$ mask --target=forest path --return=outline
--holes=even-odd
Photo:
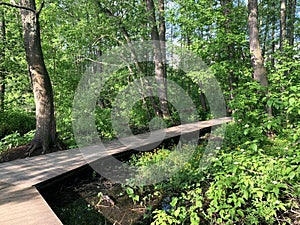
[[[231,117],[220,118],[181,125],[155,131],[151,132],[151,138],[148,138],[150,133],[141,134],[134,136],[118,139],[105,143],[105,147],[97,145],[78,149],[65,150],[23,159],[20,159],[0,164],[0,224],[4,225],[13,224],[62,224],[34,186],[41,183],[96,161],[102,158],[135,149],[141,150],[150,150],[154,148],[161,142],[162,136],[166,139],[181,136],[190,135],[202,129],[219,125],[232,121]],[[123,145],[123,141],[129,144]]]

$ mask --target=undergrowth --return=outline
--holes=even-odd
[[[193,150],[192,157],[184,164],[174,162],[174,160],[180,162],[179,158],[173,157],[173,166],[180,168],[168,179],[150,186],[128,186],[127,189],[131,189],[130,196],[138,203],[146,205],[145,197],[152,198],[161,197],[161,206],[148,213],[153,219],[151,225],[178,224],[190,224],[194,225],[205,224],[300,224],[300,176],[300,152],[298,147],[291,144],[285,139],[277,138],[274,142],[261,148],[259,144],[244,144],[243,147],[238,146],[234,148],[226,147],[221,148],[217,156],[212,158],[211,164],[205,169],[199,168],[199,161],[202,157],[205,147],[201,146]],[[171,156],[176,149],[163,149],[148,153],[144,153],[131,159],[131,164],[140,167],[140,173],[136,180],[142,176],[152,179],[158,175],[149,172],[149,165],[164,165],[164,161]],[[166,170],[160,170],[160,173],[176,171],[162,166]],[[190,146],[181,146],[186,150]]]

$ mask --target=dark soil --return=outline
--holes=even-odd
[[[85,225],[97,225],[101,224],[112,225],[145,225],[150,224],[150,218],[144,218],[147,213],[146,207],[133,202],[127,195],[126,191],[122,185],[112,182],[98,175],[89,167],[77,172],[71,176],[60,180],[50,184],[44,184],[37,188],[51,207],[65,225],[72,225],[76,224]],[[160,203],[160,199],[158,198],[146,203],[155,209]]]
[[[21,146],[17,146],[19,147],[12,148],[0,153],[0,163],[5,162],[12,161],[18,159],[22,159],[28,157],[27,154],[28,145],[23,145]],[[30,155],[30,157],[39,155],[42,153],[42,149],[39,149],[35,151]],[[51,152],[59,151],[61,149],[55,148],[51,148],[50,151]]]
[[[0,162],[5,162],[14,160],[24,158],[26,157],[26,151],[28,147],[28,145],[22,145],[24,146],[19,146],[5,151],[0,153]]]
[[[76,192],[78,193],[98,211],[112,224],[132,225],[136,225],[151,224],[143,217],[147,212],[146,207],[141,205],[135,204],[133,202],[127,195],[123,187],[119,184],[115,184],[106,179],[100,178],[99,180],[88,184],[76,187]],[[156,199],[151,202],[151,207],[156,207],[159,203],[159,199]]]
[[[132,200],[127,196],[126,191],[120,184],[113,183],[94,173],[90,171],[86,174],[76,174],[76,173],[69,178],[63,178],[61,184],[59,181],[40,189],[39,190],[45,199],[64,224],[69,225],[67,224],[73,225],[77,224],[84,225],[96,225],[100,224],[113,225],[143,225],[150,224],[149,219],[151,218],[144,218],[147,211],[146,207],[138,204],[134,204]],[[23,145],[5,151],[0,154],[0,163],[28,157],[27,154],[28,145]],[[155,199],[151,202],[147,202],[148,206],[156,208],[159,203],[160,199]],[[40,155],[42,150],[36,151],[29,157]],[[51,152],[58,151],[60,149],[51,149]]]

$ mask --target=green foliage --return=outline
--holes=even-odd
[[[300,84],[299,80],[300,70],[299,59],[298,61],[295,55],[295,58],[290,56],[296,54],[290,47],[286,49],[285,54],[281,54],[277,53],[274,57],[278,58],[279,62],[275,68],[270,67],[270,97],[268,101],[268,105],[272,106],[275,116],[281,118],[281,126],[285,127],[297,125],[300,117],[300,105],[299,101],[300,97],[299,90],[300,92]]]
[[[129,187],[127,187],[126,190],[126,194],[127,194],[129,198],[131,198],[134,203],[135,203],[139,202],[140,198],[138,194],[135,194],[135,192],[133,188]]]
[[[105,139],[111,139],[116,136],[112,127],[111,120],[111,109],[109,108],[100,109],[102,108],[96,108],[95,114],[96,122],[96,127],[98,132],[100,136],[101,137]]]
[[[0,141],[0,152],[3,151],[5,151],[14,147],[21,146],[19,145],[24,145],[28,143],[32,140],[34,136],[35,130],[32,130],[27,133],[23,135],[22,135],[19,133],[17,131],[11,134],[7,135],[3,138]]]
[[[233,224],[239,221],[243,224],[274,224],[280,214],[298,203],[294,201],[298,197],[296,193],[299,183],[299,179],[296,175],[299,169],[297,165],[300,160],[300,155],[292,151],[279,150],[277,149],[265,150],[259,149],[256,153],[251,149],[239,149],[235,153],[222,153],[214,163],[211,168],[214,172],[214,180],[211,184],[206,194],[210,204],[208,210],[208,218],[218,223]]]
[[[276,49],[280,39],[279,35],[280,7],[271,1],[262,1],[259,5],[261,44],[268,73],[269,88],[265,88],[253,81],[247,34],[247,9],[245,1],[174,0],[166,4],[165,12],[167,23],[167,40],[178,42],[198,55],[208,64],[220,83],[228,104],[228,108],[235,120],[227,126],[223,149],[216,158],[212,158],[213,163],[205,170],[199,169],[199,162],[203,155],[204,146],[189,150],[189,146],[182,146],[172,149],[162,149],[144,153],[131,159],[130,164],[139,167],[139,175],[128,184],[146,181],[155,181],[165,173],[174,175],[169,179],[150,187],[125,186],[125,191],[135,203],[147,204],[151,198],[162,198],[166,206],[153,211],[153,224],[292,224],[288,216],[293,215],[291,208],[299,210],[300,186],[299,170],[300,114],[299,13],[296,13],[294,46],[285,45],[283,49]],[[79,80],[92,61],[97,61],[102,54],[130,40],[148,40],[150,32],[145,6],[139,1],[100,1],[100,6],[93,1],[78,1],[65,0],[56,2],[47,1],[40,16],[42,41],[44,56],[54,90],[56,120],[59,137],[69,148],[77,146],[73,136],[72,123],[72,110],[74,94]],[[18,9],[0,6],[4,11],[6,38],[0,40],[1,53],[0,72],[5,75],[5,111],[0,113],[0,149],[3,150],[27,143],[33,138],[35,125],[33,95],[25,57],[20,20],[15,18],[19,15]],[[139,75],[133,64],[131,70],[123,68],[111,75],[100,91],[95,113],[95,124],[100,138],[111,139],[118,135],[112,126],[112,107],[126,107],[126,100],[123,105],[115,106],[114,99],[134,79],[153,74],[153,63],[139,62],[145,73]],[[149,123],[154,128],[159,128],[162,120],[157,120],[150,98],[140,99],[129,111],[121,110],[117,113],[129,115],[131,121],[122,127],[129,125],[134,134],[149,131]],[[180,85],[191,98],[197,107],[199,120],[209,118],[209,112],[203,112],[199,97],[200,91],[199,84],[182,72],[168,67],[166,76]],[[170,104],[171,117],[164,121],[167,127],[180,123],[179,112]],[[61,214],[76,224],[79,212],[66,209]],[[269,117],[266,113],[266,106],[272,107],[273,116]],[[292,10],[288,9],[287,18],[289,27],[292,18],[290,14]],[[92,124],[83,124],[83,128],[90,129]],[[113,16],[109,16],[105,9],[111,10]],[[273,133],[273,141],[266,136]],[[83,223],[92,223],[88,217]],[[155,96],[154,101],[159,105],[159,100]],[[287,34],[293,29],[287,27]],[[124,38],[124,28],[128,36]],[[85,211],[91,209],[85,205]]]
[[[149,152],[145,152],[135,155],[132,156],[129,162],[130,162],[131,165],[133,165],[141,167],[145,167],[160,162],[170,155],[170,150],[162,148],[163,149],[154,149],[153,151]]]
[[[197,225],[204,221],[200,217],[201,212],[203,207],[203,202],[202,189],[198,186],[191,190],[186,192],[182,192],[180,196],[176,197],[173,197],[170,203],[171,210],[167,211],[163,210],[154,210],[154,220],[153,225],[164,224],[186,224]]]
[[[266,112],[266,105],[270,105],[272,97],[266,96],[266,88],[262,87],[261,85],[254,81],[248,81],[238,87],[235,91],[235,98],[228,104],[233,111],[233,116],[235,120],[235,123],[231,124],[227,127],[225,141],[225,145],[232,147],[236,147],[240,146],[243,148],[250,145],[254,143],[261,147],[269,142],[267,135],[270,130],[276,134],[282,132],[282,124],[281,122],[282,118],[274,116],[270,118]]]
[[[20,133],[22,135],[34,129],[35,129],[35,117],[33,113],[31,113],[24,111],[19,111],[13,110],[15,111],[9,110],[11,111],[0,111],[0,138],[2,138],[7,135],[12,134],[16,132]]]
[[[265,145],[263,150],[256,145],[250,145],[244,149],[239,147],[235,149],[230,148],[224,149],[218,154],[216,158],[212,158],[212,163],[207,169],[203,170],[199,168],[199,160],[202,156],[203,152],[203,148],[198,148],[194,153],[192,158],[173,176],[165,182],[156,184],[151,188],[128,187],[130,196],[138,196],[141,200],[145,195],[156,198],[148,192],[156,190],[158,196],[169,196],[168,202],[162,204],[162,207],[153,211],[153,225],[160,224],[252,224],[271,224],[278,223],[283,224],[279,221],[285,221],[291,224],[292,222],[285,213],[293,208],[299,209],[300,171],[298,165],[300,161],[300,155],[296,148],[291,146],[287,148],[288,142],[277,139],[272,147]],[[153,165],[153,163],[159,163],[168,158],[173,151],[161,149],[151,153],[149,152],[133,157],[131,164],[141,167]]]
[[[11,110],[9,111],[0,111],[0,152],[15,147],[29,143],[33,138],[35,130],[35,118],[34,114],[25,111],[15,110]]]

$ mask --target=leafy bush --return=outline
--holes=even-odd
[[[35,130],[33,130],[23,135],[17,132],[15,132],[6,136],[0,140],[0,152],[3,151],[7,150],[11,148],[26,144],[30,142],[33,138],[35,133]]]
[[[216,158],[212,158],[212,164],[204,170],[199,168],[199,160],[202,156],[203,148],[199,147],[194,153],[193,157],[180,170],[180,171],[166,181],[154,185],[153,188],[133,188],[135,192],[130,192],[132,196],[138,196],[142,200],[144,195],[151,196],[148,192],[152,190],[158,191],[163,198],[161,208],[152,211],[153,219],[152,225],[165,224],[273,224],[293,224],[293,222],[289,217],[294,214],[291,209],[300,209],[299,199],[300,197],[300,171],[299,167],[300,159],[300,152],[285,141],[281,140],[276,140],[274,146],[265,146],[264,150],[257,146],[254,148],[250,145],[244,149],[237,147],[236,149],[228,148],[221,151]],[[164,150],[157,150],[153,153],[143,153],[140,157],[136,157],[130,162],[137,166],[145,166],[160,162],[170,155],[173,151]]]
[[[111,139],[114,137],[116,136],[112,127],[111,116],[111,109],[109,108],[103,108],[105,109],[99,108],[97,107],[95,111],[96,124],[96,128],[99,134],[102,138]]]
[[[3,111],[1,112],[0,113],[0,138],[2,138],[7,135],[17,132],[22,135],[34,129],[35,129],[35,115],[32,113],[27,112],[23,111]]]
[[[251,149],[246,150],[242,149],[238,149],[238,151],[229,153],[222,153],[214,163],[211,168],[214,177],[206,194],[207,198],[210,202],[206,217],[218,224],[231,224],[235,223],[248,224],[273,224],[276,222],[280,224],[280,221],[289,221],[285,218],[282,218],[288,209],[300,206],[296,199],[299,198],[299,171],[298,165],[300,161],[300,154],[292,151],[265,151],[261,149],[254,151]]]

